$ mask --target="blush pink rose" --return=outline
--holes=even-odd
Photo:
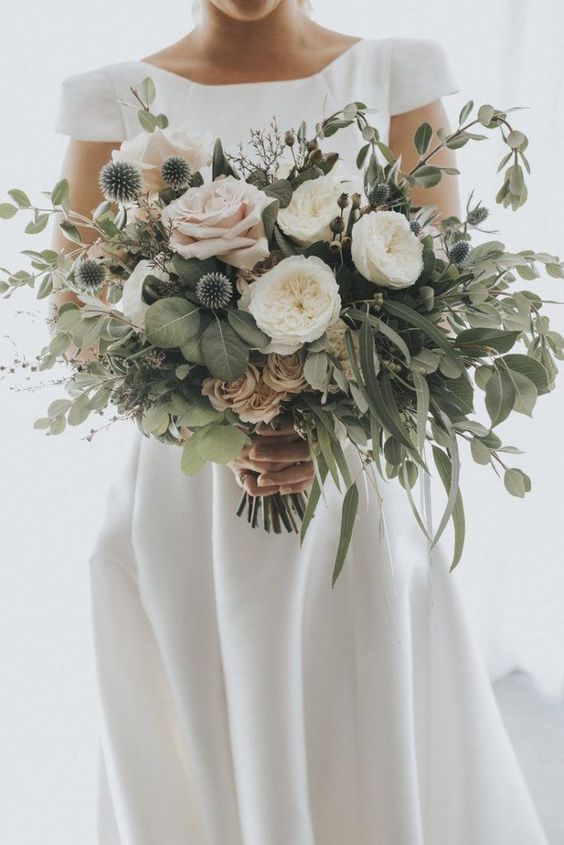
[[[152,133],[142,132],[130,139],[123,141],[119,149],[112,151],[113,160],[126,161],[136,165],[141,173],[145,190],[158,192],[166,187],[161,175],[162,164],[169,157],[179,157],[185,159],[193,173],[210,164],[212,157],[213,135],[209,132],[202,136],[194,135],[181,128],[157,128]]]
[[[221,258],[224,262],[241,269],[249,269],[270,254],[262,220],[262,212],[273,200],[255,186],[229,176],[198,187],[190,188],[180,197],[163,210],[161,219],[165,227],[171,227],[170,247],[185,258],[205,259],[213,256]]]

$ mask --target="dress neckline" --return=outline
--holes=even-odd
[[[256,87],[272,85],[286,85],[315,80],[323,76],[341,62],[354,53],[359,46],[365,43],[366,38],[358,38],[356,41],[318,71],[306,76],[275,80],[261,80],[245,82],[223,83],[201,83],[147,61],[139,60],[135,63],[140,66],[148,68],[184,82],[189,85],[205,89],[231,89],[245,87]]]

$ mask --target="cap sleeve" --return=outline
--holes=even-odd
[[[459,88],[454,78],[445,52],[441,45],[434,40],[414,39],[393,39],[390,60],[389,114],[393,116],[422,107],[448,94],[456,93]]]
[[[55,122],[55,131],[82,141],[120,141],[125,139],[126,133],[121,109],[114,86],[108,74],[101,69],[72,75],[63,81],[60,92],[57,116]]]

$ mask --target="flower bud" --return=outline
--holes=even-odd
[[[357,192],[355,192],[354,194],[353,192],[351,199],[353,208],[360,208],[362,200],[361,194]]]
[[[311,152],[317,149],[318,149],[318,143],[316,139],[313,139],[307,143],[307,148],[308,152]]]
[[[332,168],[339,158],[339,154],[336,152],[330,152],[326,154],[325,159],[326,163]]]
[[[309,153],[308,160],[310,164],[316,164],[320,162],[323,158],[323,153],[319,148],[315,148]]]
[[[341,250],[341,244],[338,240],[334,240],[329,244],[329,248],[332,253],[339,253]]]
[[[373,307],[379,310],[383,307],[384,301],[384,297],[382,293],[378,292],[373,295],[372,300]]]
[[[284,142],[287,146],[291,147],[294,145],[295,141],[295,136],[293,132],[288,130],[285,134],[284,138]]]
[[[343,191],[338,198],[337,203],[340,209],[346,209],[348,205],[349,201],[349,197],[347,193]]]
[[[345,235],[341,240],[342,246],[345,249],[350,250],[351,248],[352,243],[352,239],[349,235]]]
[[[333,234],[338,234],[343,232],[345,227],[344,221],[341,216],[336,216],[330,223],[330,229]]]

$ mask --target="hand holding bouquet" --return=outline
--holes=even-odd
[[[54,401],[36,427],[54,435],[114,406],[114,419],[134,419],[145,435],[182,447],[181,469],[192,476],[209,461],[225,464],[236,460],[257,428],[285,417],[306,444],[316,469],[310,495],[243,496],[238,513],[267,530],[307,531],[329,476],[343,493],[341,533],[333,575],[334,583],[345,561],[358,505],[358,478],[346,457],[353,448],[368,479],[399,477],[422,531],[427,531],[411,494],[420,473],[430,473],[430,457],[447,491],[447,505],[430,543],[436,543],[452,517],[455,533],[453,568],[460,559],[464,537],[464,515],[460,490],[459,440],[469,441],[474,459],[502,474],[509,493],[522,497],[530,488],[529,477],[505,461],[514,448],[504,446],[494,429],[513,412],[531,414],[538,396],[553,389],[556,361],[564,356],[564,338],[551,328],[537,293],[516,288],[517,279],[534,280],[541,264],[553,278],[564,278],[564,266],[556,256],[527,250],[511,254],[498,239],[472,245],[489,212],[470,198],[464,218],[439,219],[435,208],[414,206],[409,198],[412,186],[430,187],[457,171],[432,164],[435,153],[486,137],[474,128],[498,131],[507,150],[499,169],[506,168],[497,201],[516,210],[526,201],[527,137],[510,125],[506,112],[468,102],[453,133],[420,125],[413,141],[421,158],[407,173],[369,122],[366,105],[353,102],[318,124],[310,137],[305,123],[281,133],[274,122],[268,130],[252,132],[250,145],[228,155],[220,142],[169,126],[165,115],[151,113],[154,85],[149,78],[135,94],[143,131],[117,149],[99,176],[105,200],[88,218],[72,212],[67,181],[62,179],[48,195],[48,209],[35,208],[22,190],[10,190],[11,202],[0,205],[0,218],[31,210],[27,233],[41,233],[53,213],[73,248],[65,253],[25,250],[33,269],[8,273],[0,288],[7,295],[20,286],[34,286],[40,299],[56,288],[74,291],[82,301],[59,305],[51,343],[39,354],[39,370],[49,369],[63,356],[71,365],[65,397]],[[351,125],[359,128],[358,173],[343,175],[326,139]],[[488,423],[473,420],[475,388],[484,391]],[[86,232],[95,234],[94,244],[82,241]],[[79,355],[85,350],[94,350],[87,363]]]

